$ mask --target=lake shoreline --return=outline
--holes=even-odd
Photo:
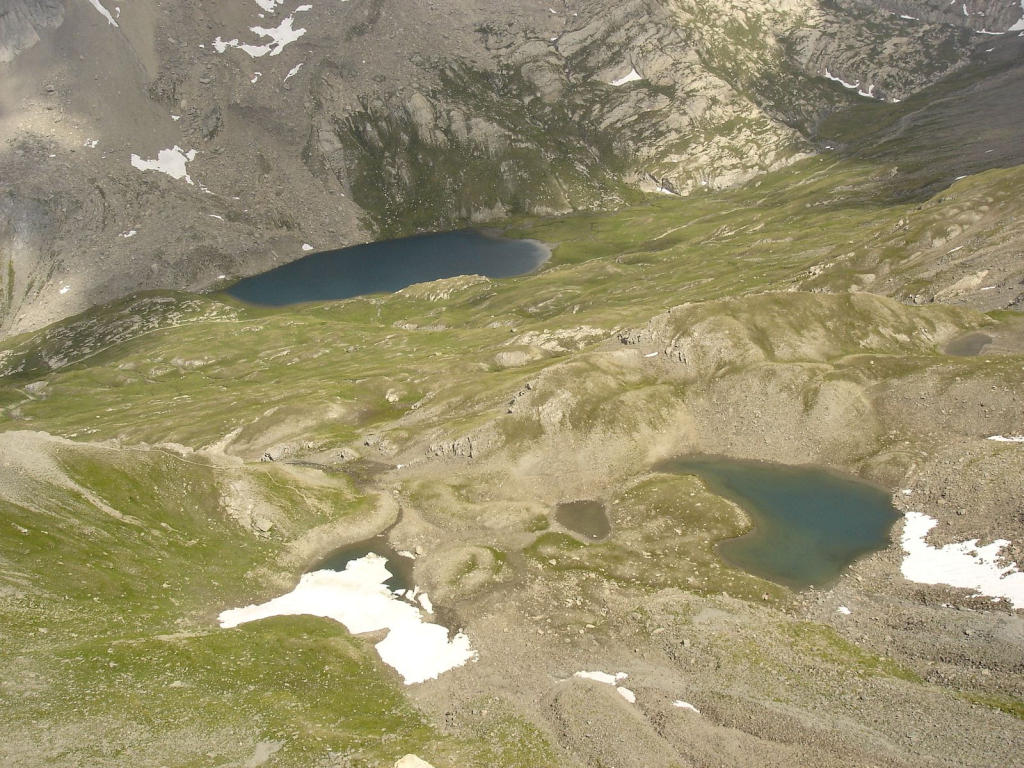
[[[551,247],[538,240],[508,238],[497,232],[478,229],[464,229],[375,242],[339,249],[312,253],[262,273],[241,279],[223,289],[224,294],[247,305],[259,307],[280,307],[341,300],[360,296],[395,293],[412,285],[468,275],[478,275],[491,279],[517,277],[537,271],[551,260]]]

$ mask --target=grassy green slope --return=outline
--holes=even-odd
[[[925,206],[878,205],[873,195],[889,170],[830,159],[812,159],[737,191],[688,200],[663,197],[615,214],[518,221],[512,231],[553,244],[553,260],[537,274],[504,281],[449,280],[443,299],[431,287],[334,303],[262,311],[215,297],[144,297],[95,311],[5,345],[0,445],[9,457],[0,486],[0,607],[4,628],[2,715],[14,733],[1,751],[8,763],[219,765],[246,761],[259,743],[280,742],[279,765],[351,764],[379,766],[411,750],[439,764],[544,765],[558,760],[541,733],[498,706],[467,734],[442,734],[411,703],[366,643],[321,620],[280,619],[229,632],[215,628],[215,612],[281,591],[283,574],[298,572],[307,532],[328,526],[335,533],[384,524],[369,495],[339,473],[303,475],[258,460],[281,444],[330,464],[350,449],[384,462],[397,450],[422,452],[432,441],[492,426],[510,457],[533,451],[547,428],[537,417],[505,412],[508,396],[540,377],[579,397],[567,413],[563,434],[626,434],[690,396],[685,379],[655,380],[576,351],[657,318],[666,339],[681,338],[693,327],[726,329],[725,366],[696,365],[723,386],[694,395],[712,398],[745,377],[772,378],[807,400],[808,414],[825,379],[845,379],[868,387],[948,364],[936,345],[956,333],[994,322],[980,312],[946,307],[910,308],[882,298],[848,296],[886,263],[895,296],[919,277],[912,264],[931,264],[949,248],[934,235],[976,198],[1013,208],[1022,169],[992,172],[963,181]],[[677,587],[756,600],[768,587],[735,571],[708,577],[713,542],[742,528],[717,506],[704,536],[668,543],[656,524],[583,554],[566,536],[521,526],[527,536],[508,568],[541,568],[551,579],[583,571],[620,583],[638,583],[649,549],[659,562],[641,589]],[[660,510],[678,482],[655,478],[636,484],[624,503]],[[1018,384],[1019,367],[964,360],[948,374]],[[238,486],[276,523],[264,536],[238,517]],[[511,369],[495,358],[501,350],[528,350],[531,361]],[[966,234],[999,243],[1006,231],[980,223]],[[912,234],[923,242],[916,263],[900,256]],[[423,508],[457,517],[443,493]],[[229,458],[218,450],[189,453],[228,437]],[[395,449],[377,454],[381,434]],[[688,508],[677,515],[684,525],[697,510]],[[687,305],[664,321],[666,308]]]
[[[260,744],[275,751],[277,765],[317,765],[333,752],[355,765],[380,765],[412,751],[434,758],[455,755],[485,764],[507,743],[523,740],[522,756],[542,765],[548,759],[542,741],[514,718],[497,712],[488,724],[497,735],[489,744],[443,738],[405,698],[394,674],[380,663],[370,647],[332,623],[306,618],[281,618],[227,631],[216,628],[216,612],[282,590],[282,583],[268,589],[266,568],[305,532],[321,525],[356,527],[371,514],[371,505],[340,478],[325,487],[297,486],[291,473],[258,465],[248,469],[206,457],[112,445],[83,446],[33,433],[4,434],[3,534],[0,538],[0,601],[4,625],[0,711],[10,730],[0,749],[5,765],[201,765],[239,764],[252,758]],[[259,537],[231,517],[228,486],[241,480],[267,490],[245,501],[280,504],[287,514],[284,528]]]
[[[494,353],[535,333],[590,327],[598,330],[592,340],[642,322],[670,306],[771,290],[849,291],[884,273],[897,298],[917,276],[911,266],[930,267],[949,249],[944,235],[953,215],[968,213],[974,202],[995,201],[1011,216],[1018,170],[996,171],[958,183],[955,192],[922,206],[878,206],[871,195],[887,174],[839,161],[813,159],[772,175],[744,190],[692,200],[660,199],[612,215],[584,214],[553,220],[523,220],[510,231],[554,244],[554,258],[538,274],[494,284],[486,281],[459,286],[442,302],[415,291],[270,311],[222,303],[214,297],[147,304],[136,309],[155,330],[110,333],[112,348],[92,350],[87,343],[103,335],[102,313],[8,342],[4,365],[15,373],[0,390],[13,426],[29,426],[64,435],[152,442],[173,441],[196,447],[213,443],[237,427],[267,432],[276,427],[283,439],[300,434],[324,445],[345,443],[377,423],[389,421],[428,394],[435,399],[448,392],[461,414],[522,375],[494,369]],[[980,236],[998,242],[1010,235],[982,220],[960,237]],[[41,393],[25,392],[21,387],[46,374],[51,365],[63,366]],[[177,310],[181,303],[205,306],[188,317]],[[395,387],[402,392],[398,403],[387,402],[386,393]],[[81,364],[71,364],[85,349],[89,355]]]

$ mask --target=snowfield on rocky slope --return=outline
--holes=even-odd
[[[934,547],[926,542],[927,534],[939,523],[936,519],[920,512],[908,511],[905,518],[902,545],[907,554],[900,568],[904,577],[911,581],[927,584],[943,584],[955,587],[975,590],[980,595],[1009,600],[1014,608],[1024,608],[1024,574],[1013,561],[1004,563],[1000,554],[1011,542],[1000,538],[985,546],[979,546],[977,539]]]
[[[388,629],[388,635],[375,646],[380,658],[399,673],[407,685],[432,679],[479,657],[462,631],[450,639],[446,627],[424,621],[422,608],[399,598],[384,585],[391,576],[384,557],[372,553],[348,563],[344,571],[322,570],[304,574],[293,591],[265,603],[224,611],[219,616],[221,627],[228,628],[272,616],[307,615],[330,618],[342,624],[354,635]]]
[[[236,38],[231,40],[223,40],[219,35],[213,42],[213,47],[219,53],[224,53],[229,47],[241,50],[253,58],[258,58],[266,55],[277,56],[287,45],[298,40],[308,31],[304,28],[294,28],[295,14],[311,10],[313,5],[306,4],[299,6],[279,23],[277,27],[271,28],[254,26],[249,29],[260,37],[267,38],[269,42],[258,45],[242,43]]]
[[[101,4],[99,0],[89,0],[90,4],[107,20],[109,24],[115,27],[119,26],[108,10]]]
[[[195,158],[196,150],[185,151],[176,145],[172,148],[160,150],[155,160],[147,160],[136,154],[131,155],[131,165],[141,171],[157,171],[165,174],[177,180],[183,179],[189,184],[194,184],[187,171],[187,164]]]
[[[628,677],[627,673],[620,672],[613,675],[612,674],[599,671],[579,671],[574,674],[574,677],[589,680],[603,684],[614,686],[616,691],[628,702],[632,704],[636,704],[636,697],[633,691],[625,687],[617,684]]]
[[[633,82],[642,80],[643,78],[634,67],[630,72],[622,77],[612,81],[610,85],[617,87]]]

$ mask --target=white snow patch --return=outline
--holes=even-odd
[[[902,575],[910,581],[927,584],[943,584],[956,587],[976,590],[978,595],[1008,599],[1015,608],[1024,608],[1024,574],[1013,561],[1002,566],[1000,552],[1011,543],[1000,538],[985,546],[979,546],[977,539],[949,544],[939,548],[928,545],[925,540],[928,533],[939,523],[936,519],[920,512],[908,511],[905,516],[902,545],[907,554],[901,566]]]
[[[90,4],[105,18],[106,18],[109,24],[115,27],[119,26],[113,17],[100,2],[99,0],[89,0]]]
[[[652,352],[644,355],[645,358],[650,358],[657,357],[659,353],[657,352]]]
[[[850,609],[845,606],[839,606],[836,612],[843,615],[850,615],[851,613]]]
[[[304,62],[298,64],[289,71],[282,82],[286,82],[300,71],[304,63]]]
[[[176,122],[180,120],[182,116],[178,115],[172,115],[174,114],[170,115],[171,119]]]
[[[428,597],[427,593],[422,593],[418,595],[417,600],[425,612],[429,614],[433,614],[433,610],[432,603]]]
[[[59,290],[59,293],[62,295],[69,293],[70,287],[66,285],[63,285]]]
[[[989,437],[986,439],[993,441],[1011,443],[1024,443],[1024,435],[1012,436],[994,435]]]
[[[284,0],[255,0],[256,3],[264,12],[271,13],[275,12],[276,6],[284,4]]]
[[[124,232],[120,233],[120,237],[127,239],[133,237],[137,234],[137,230],[131,229]]]
[[[135,154],[131,154],[131,162],[132,166],[142,171],[155,170],[170,176],[175,179],[183,179],[189,184],[194,184],[187,172],[187,163],[195,159],[196,153],[194,149],[186,153],[177,144],[173,148],[160,150],[156,160],[146,160]]]
[[[638,81],[643,79],[642,74],[641,76],[633,66],[630,72],[622,77],[612,81],[610,85],[617,87],[624,85],[628,83]]]
[[[919,21],[919,18],[904,14],[900,14],[900,19]]]
[[[301,247],[302,251],[306,252],[314,250],[314,248],[311,244],[307,243],[303,243]]]
[[[95,148],[99,143],[97,139],[88,139],[83,143],[83,147],[90,148]]]
[[[224,220],[224,217],[220,215],[214,214],[208,214],[208,216],[222,221]]]
[[[911,489],[901,489],[901,494],[905,496],[909,496],[913,494],[913,490]]]
[[[841,85],[845,88],[856,91],[861,96],[868,98],[877,99],[873,92],[875,87],[873,84],[866,90],[862,89],[860,79],[855,83],[850,83],[837,76],[832,75],[828,68],[826,68],[824,76],[828,79]]]
[[[616,691],[627,701],[632,704],[636,704],[636,697],[634,692],[628,688],[617,684],[628,677],[627,673],[620,672],[613,674],[600,671],[578,671],[573,677],[590,680],[607,685],[614,686]]]
[[[627,678],[629,674],[620,672],[613,675],[613,674],[597,671],[579,671],[573,675],[577,678],[586,679],[609,685],[616,685],[618,682]]]
[[[254,72],[253,77],[250,79],[250,83],[253,84],[257,83],[260,78],[263,74],[260,72]]]
[[[399,673],[407,685],[423,682],[478,658],[467,635],[460,631],[450,640],[446,627],[424,621],[420,608],[397,597],[385,584],[390,575],[384,557],[372,553],[348,563],[342,572],[323,570],[304,574],[293,591],[262,604],[224,611],[219,616],[220,626],[231,628],[247,622],[278,615],[310,615],[330,618],[343,624],[353,635],[386,629],[389,634],[375,646],[380,658]]]
[[[838,83],[848,89],[859,89],[860,85],[859,79],[856,83],[849,83],[836,76],[833,76],[827,67],[825,70],[825,77],[828,79]]]
[[[305,28],[294,29],[294,13],[311,10],[311,6],[305,5],[298,7],[291,15],[283,19],[276,28],[264,28],[257,25],[249,29],[261,37],[268,38],[271,42],[261,45],[241,44],[237,38],[226,42],[219,35],[213,42],[214,49],[219,53],[223,53],[230,47],[239,49],[256,59],[266,55],[276,56],[289,44],[301,38],[306,32]]]
[[[691,711],[697,714],[700,714],[699,710],[694,706],[686,701],[680,700],[676,700],[671,703],[674,707],[683,709]]]

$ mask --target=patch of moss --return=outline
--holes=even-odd
[[[1024,700],[1014,697],[1006,695],[985,693],[964,693],[964,698],[973,703],[996,709],[1012,716],[1020,720],[1024,720]]]
[[[923,683],[923,679],[916,673],[893,660],[873,654],[860,648],[844,638],[829,626],[810,622],[791,622],[780,626],[783,634],[789,637],[800,652],[812,655],[828,663],[868,675],[882,675],[896,678],[912,683]]]
[[[546,515],[538,515],[527,522],[526,531],[532,533],[546,531],[550,526],[550,521]]]

